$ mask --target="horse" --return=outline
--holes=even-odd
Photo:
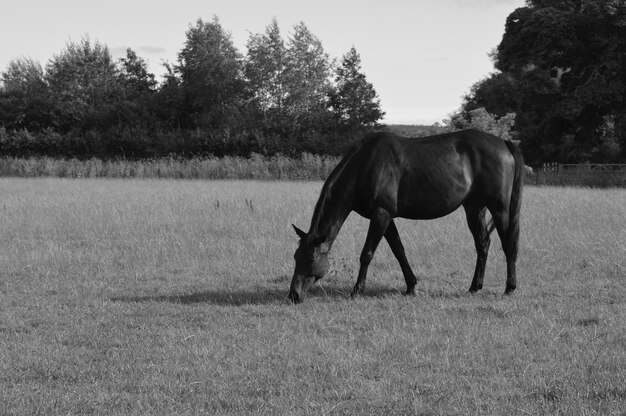
[[[359,258],[360,266],[356,283],[351,292],[351,298],[363,293],[369,264],[383,236],[400,265],[406,284],[406,295],[414,295],[418,280],[409,264],[394,219],[398,217],[416,220],[441,218],[463,206],[468,226],[473,236],[477,255],[474,273],[469,292],[474,293],[482,289],[491,233],[496,228],[506,258],[507,270],[505,294],[512,294],[517,285],[516,272],[524,163],[521,151],[514,143],[475,129],[469,129],[419,138],[409,138],[381,131],[368,134],[350,148],[325,181],[314,209],[309,231],[305,232],[292,224],[300,241],[294,255],[295,267],[288,295],[293,304],[301,302],[311,286],[327,273],[329,266],[329,252],[345,220],[352,211],[369,220],[367,236]],[[485,216],[488,209],[492,218],[488,224]]]

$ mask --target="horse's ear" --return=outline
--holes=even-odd
[[[306,233],[294,225],[292,223],[292,226],[294,229],[296,233],[300,239],[306,239],[307,235],[307,233]]]

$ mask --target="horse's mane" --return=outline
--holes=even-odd
[[[332,197],[333,188],[337,183],[349,162],[357,152],[372,135],[370,134],[353,144],[345,153],[342,159],[336,167],[331,172],[327,178],[323,186],[318,200],[315,207],[309,231],[309,241],[321,236],[316,235],[316,231],[319,231],[320,222],[324,216],[328,209],[328,204]]]

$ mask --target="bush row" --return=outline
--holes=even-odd
[[[172,155],[182,156],[186,158],[209,155],[224,156],[248,156],[253,153],[295,156],[305,152],[319,154],[340,155],[354,140],[361,139],[371,128],[359,128],[341,131],[309,131],[292,134],[251,130],[234,131],[215,129],[177,130],[173,131],[139,128],[105,131],[91,130],[62,134],[51,128],[33,132],[26,129],[8,130],[0,125],[0,155],[18,157],[49,156],[54,158],[103,159],[121,158],[130,159],[160,158]]]

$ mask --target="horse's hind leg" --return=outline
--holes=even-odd
[[[381,239],[386,232],[391,219],[390,214],[385,210],[381,208],[377,208],[371,218],[370,223],[365,243],[360,256],[360,268],[356,283],[352,291],[351,296],[353,297],[362,293],[364,289],[367,271],[376,249]]]
[[[497,211],[492,211],[493,220],[501,241],[503,250],[505,254],[507,265],[507,276],[505,294],[510,294],[516,289],[516,262],[518,253],[519,231],[519,224],[517,218],[514,222],[510,222],[508,210],[499,210]]]
[[[394,255],[400,264],[405,280],[407,287],[406,295],[415,295],[415,287],[418,280],[414,274],[407,260],[404,248],[401,241],[397,228],[393,220],[391,220],[384,235]]]
[[[486,212],[486,207],[474,201],[464,204],[468,226],[473,236],[477,253],[477,257],[474,274],[469,291],[475,293],[482,288],[490,243],[490,238],[485,216]]]

